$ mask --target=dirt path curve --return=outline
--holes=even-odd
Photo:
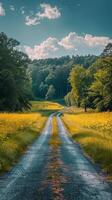
[[[68,168],[68,170],[65,175],[65,176],[70,178],[67,184],[65,184],[64,190],[66,199],[73,200],[112,200],[112,188],[104,181],[104,177],[99,175],[98,171],[94,165],[85,157],[81,149],[78,144],[73,142],[68,135],[66,130],[59,116],[57,116],[58,125],[59,129],[59,132],[62,143],[60,150],[60,156],[62,161]]]
[[[4,176],[0,178],[0,200],[36,200],[38,199],[37,192],[40,182],[43,178],[43,169],[47,162],[47,158],[49,153],[49,148],[48,141],[50,137],[51,131],[51,126],[52,116],[50,116],[47,122],[46,126],[41,135],[35,142],[28,150],[25,155],[21,158],[20,162],[13,168],[13,170]]]

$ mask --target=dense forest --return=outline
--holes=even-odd
[[[96,109],[99,111],[108,111],[112,110],[112,44],[108,44],[105,48],[102,54],[97,59],[94,63],[87,68],[86,68],[82,65],[74,65],[69,75],[68,81],[69,81],[71,88],[70,93],[69,91],[65,97],[65,100],[67,104],[68,105],[76,105],[77,107],[81,107],[80,106],[85,108],[85,111],[87,111],[87,107],[94,108],[92,109]]]
[[[52,58],[41,60],[34,60],[31,66],[30,66],[32,73],[32,87],[35,97],[40,98],[51,99],[58,98],[62,98],[69,92],[71,87],[68,81],[68,79],[70,72],[74,65],[79,64],[79,65],[83,65],[85,69],[89,69],[87,68],[92,65],[97,59],[97,56],[92,55],[84,56],[80,56],[76,55],[78,56],[72,56],[72,58],[68,56],[57,58]]]
[[[63,57],[59,58],[39,60],[34,60],[31,66],[32,76],[32,87],[35,97],[43,98],[45,99],[64,98],[67,105],[75,105],[79,107],[81,106],[85,108],[85,112],[89,106],[94,109],[98,109],[99,111],[112,110],[112,44],[108,44],[100,56],[89,55],[85,56],[72,56],[72,58],[68,56]]]
[[[26,54],[17,50],[17,46],[20,45],[19,42],[12,38],[8,38],[6,34],[2,33],[0,35],[0,111],[21,111],[30,108],[30,100],[39,99],[49,99],[47,100],[64,98],[66,103],[68,106],[73,105],[85,107],[85,112],[89,106],[100,111],[112,110],[112,44],[108,44],[105,48],[103,52],[100,56],[91,55],[83,56],[66,56],[58,58],[51,58],[40,60],[35,60],[31,61]]]

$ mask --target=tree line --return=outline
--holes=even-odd
[[[80,56],[76,55],[78,56],[72,56],[72,58],[68,56],[57,58],[52,58],[41,60],[34,60],[32,64],[31,63],[30,68],[32,72],[32,86],[33,92],[35,97],[45,99],[53,99],[64,98],[64,97],[70,90],[71,86],[69,82],[68,83],[68,78],[71,70],[75,64],[79,64],[84,66],[85,69],[89,67],[90,65],[96,61],[97,57],[97,56],[92,55],[84,56]]]
[[[69,78],[68,80],[71,86],[71,89],[69,93],[65,96],[65,100],[68,106],[69,105],[76,105],[77,107],[81,106],[85,108],[85,111],[89,108],[97,109],[99,111],[111,111],[112,109],[112,44],[108,44],[101,55],[101,57],[97,59],[95,63],[94,63],[87,69],[86,69],[81,65],[74,65],[70,73]]]
[[[80,107],[84,107],[85,111],[89,108],[98,109],[96,110],[103,111],[112,110],[112,44],[108,44],[100,56],[89,55],[85,56],[72,56],[72,58],[68,56],[58,58],[39,60],[34,60],[31,67],[32,73],[32,87],[34,95],[37,97],[45,99],[64,98],[67,105],[69,106],[74,105]]]
[[[68,106],[75,105],[79,107],[81,106],[85,108],[85,112],[88,107],[101,111],[112,110],[112,44],[108,44],[100,56],[91,55],[83,56],[65,56],[58,58],[51,58],[47,59],[35,60],[31,61],[25,53],[18,51],[18,47],[20,44],[16,39],[10,38],[4,33],[0,33],[0,111],[8,111],[10,112],[27,110],[31,108],[30,100],[43,99],[48,99],[48,100],[64,98],[66,103]]]

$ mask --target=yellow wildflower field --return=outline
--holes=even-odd
[[[15,133],[16,131],[24,129],[29,127],[33,127],[37,128],[37,130],[41,127],[43,122],[44,122],[45,118],[46,117],[42,117],[41,114],[37,113],[34,114],[30,113],[32,114],[27,114],[21,113],[23,114],[9,113],[0,113],[0,138],[3,138],[8,135],[11,134]]]
[[[40,132],[44,125],[47,118],[47,117],[40,115],[42,114],[36,113],[26,113],[28,114],[23,113],[19,114],[20,113],[0,113],[0,171],[4,171],[9,169],[18,158],[28,145],[32,143],[35,138],[40,134]]]
[[[75,122],[76,124],[81,126],[85,128],[90,128],[95,130],[102,131],[106,133],[105,136],[109,135],[107,133],[111,134],[112,130],[112,112],[105,112],[103,113],[82,113],[74,115],[65,114],[64,117],[68,121],[72,123],[72,122],[74,123]]]
[[[75,140],[81,144],[87,154],[93,158],[93,160],[100,164],[104,170],[112,175],[112,112],[105,112],[103,113],[83,113],[69,114],[65,113],[62,117],[66,127],[67,127],[73,138]]]

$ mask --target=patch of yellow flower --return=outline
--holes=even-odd
[[[65,124],[69,131],[72,135],[73,139],[80,143],[84,149],[86,153],[94,159],[97,163],[101,164],[101,165],[104,170],[112,175],[112,112],[105,112],[103,113],[85,113],[67,114],[65,113],[62,118]]]
[[[51,110],[51,111],[63,109],[63,106],[60,104],[55,102],[47,101],[33,101],[31,102],[32,106],[32,111],[43,110],[48,111],[46,110]]]
[[[21,154],[26,148],[29,145],[38,137],[41,130],[42,129],[47,118],[38,113],[33,113],[35,114],[29,113],[18,114],[14,113],[7,114],[9,113],[0,113],[0,172],[8,170],[15,162]]]
[[[104,133],[106,135],[104,136],[109,136],[109,134],[112,138],[112,112],[106,112],[102,113],[84,113],[73,115],[66,114],[64,115],[64,119],[65,119],[70,123],[74,125],[78,125],[82,127],[91,129],[96,130],[100,133],[100,131]]]
[[[0,139],[4,137],[5,137],[10,134],[14,134],[16,131],[24,129],[28,127],[34,127],[38,130],[42,125],[44,122],[46,118],[42,116],[40,116],[42,115],[38,113],[32,114],[33,113],[29,114],[24,114],[8,113],[10,114],[6,113],[0,113]]]

